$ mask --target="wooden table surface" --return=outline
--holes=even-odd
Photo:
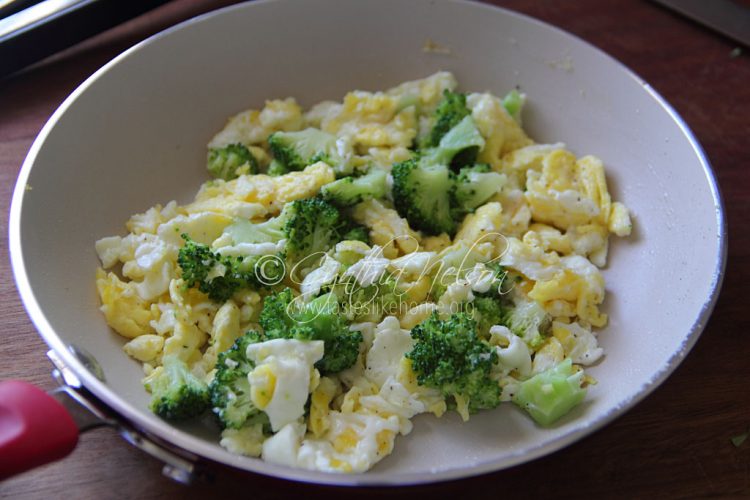
[[[704,147],[718,177],[726,205],[731,237],[727,271],[721,296],[709,324],[688,358],[658,390],[621,418],[578,443],[542,459],[501,472],[443,484],[397,489],[343,489],[297,484],[216,467],[214,484],[199,483],[187,489],[161,476],[161,464],[126,444],[110,430],[97,430],[84,435],[75,451],[64,460],[0,483],[0,497],[47,498],[61,495],[72,498],[112,498],[191,497],[222,495],[274,498],[298,495],[371,497],[383,494],[419,498],[423,495],[465,497],[642,497],[652,494],[662,497],[750,497],[750,439],[737,448],[729,440],[750,428],[750,325],[745,315],[750,281],[750,243],[745,224],[750,216],[750,61],[747,49],[738,55],[737,44],[646,1],[630,0],[541,1],[501,0],[496,4],[532,15],[575,34],[617,58],[654,86],[681,114]],[[39,130],[66,96],[101,65],[136,42],[175,23],[233,1],[177,0],[79,45],[30,70],[0,82],[0,204],[2,215],[0,272],[4,278],[0,284],[0,379],[22,378],[48,389],[53,387],[46,350],[26,314],[14,287],[7,249],[7,216],[12,190],[23,159]]]

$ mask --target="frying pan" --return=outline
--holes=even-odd
[[[188,482],[204,457],[242,469],[295,480],[342,485],[419,483],[463,477],[508,467],[550,453],[605,425],[654,390],[678,365],[696,341],[718,296],[726,255],[726,227],[720,195],[708,161],[686,124],[650,86],[610,57],[573,36],[522,15],[476,3],[447,0],[307,0],[276,0],[237,5],[180,24],[128,50],[90,77],[62,105],[43,128],[25,160],[13,196],[9,227],[12,264],[20,295],[35,326],[48,345],[63,387],[56,397],[71,409],[82,403],[92,417],[70,420],[39,393],[18,385],[3,388],[0,437],[32,438],[31,448],[40,446],[45,426],[58,425],[62,436],[56,448],[5,474],[63,455],[74,445],[75,425],[111,425],[133,443],[164,460],[171,476]],[[589,371],[600,383],[591,388],[587,400],[553,428],[541,429],[511,405],[473,416],[471,425],[463,425],[454,413],[439,419],[418,415],[413,433],[398,439],[394,453],[366,474],[331,474],[294,469],[229,454],[218,445],[218,428],[210,418],[173,426],[150,413],[140,366],[121,351],[124,340],[108,328],[100,311],[94,284],[96,239],[124,232],[123,223],[133,214],[174,199],[186,204],[205,180],[205,145],[230,115],[244,109],[261,107],[265,99],[295,96],[304,108],[326,99],[338,100],[351,89],[378,90],[440,71],[451,70],[464,90],[504,93],[517,85],[530,97],[524,112],[524,127],[538,143],[564,141],[577,155],[596,154],[606,162],[612,196],[629,206],[635,218],[635,235],[612,243],[609,266],[604,270],[608,293],[605,308],[611,319],[599,336],[607,358]],[[0,455],[20,465],[26,449]]]

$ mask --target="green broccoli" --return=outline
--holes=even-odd
[[[275,264],[280,266],[285,261],[292,265],[303,262],[307,265],[315,263],[306,261],[311,258],[317,261],[323,253],[340,241],[349,240],[357,240],[369,242],[369,231],[363,226],[357,224],[335,206],[319,197],[289,202],[278,216],[260,223],[239,219],[227,226],[224,232],[232,238],[233,243],[278,243],[282,240],[286,240],[283,251],[275,256],[262,256],[254,259],[259,262],[263,260],[264,283],[271,284],[276,282],[272,277],[276,276]],[[194,266],[198,268],[205,274],[209,274],[213,265],[210,255],[210,251],[206,248],[199,263]],[[202,274],[195,281],[201,283]],[[267,271],[271,272],[271,277],[267,277]],[[228,265],[222,259],[221,264]],[[246,261],[253,258],[245,257]]]
[[[369,230],[364,226],[356,224],[352,224],[347,226],[340,230],[341,237],[339,241],[361,241],[369,245],[370,243]]]
[[[183,420],[200,415],[208,409],[210,400],[208,388],[205,383],[191,372],[186,362],[176,356],[164,356],[163,363],[163,371],[153,380],[149,382],[147,388],[153,395],[149,406],[151,411],[162,418],[170,420]]]
[[[474,163],[480,150],[484,147],[485,141],[471,116],[467,116],[446,133],[436,147],[421,151],[423,156],[422,161],[427,164],[441,164],[450,165],[454,171]]]
[[[286,236],[285,228],[290,218],[290,211],[284,210],[279,216],[271,218],[264,222],[260,223],[254,223],[246,219],[237,219],[231,224],[224,229],[224,233],[228,234],[232,239],[235,244],[242,243],[276,243],[285,238]]]
[[[209,295],[212,300],[224,302],[236,291],[239,286],[238,281],[231,278],[232,272],[228,277],[226,271],[236,267],[237,263],[235,259],[223,257],[216,253],[212,252],[208,246],[194,242],[184,233],[182,236],[186,243],[178,252],[178,262],[182,272],[182,278],[187,288],[191,288],[197,285],[200,291]],[[223,271],[214,272],[215,268],[220,271],[223,267]]]
[[[506,309],[502,304],[498,297],[488,296],[476,296],[472,302],[472,315],[477,323],[477,332],[480,337],[485,338],[489,338],[489,331],[492,326],[497,325],[502,325],[506,314]]]
[[[437,313],[433,313],[430,317],[412,329],[411,336],[416,341],[412,350],[405,355],[411,362],[419,384],[440,390],[444,396],[453,398],[459,405],[462,400],[468,407],[469,412],[496,407],[500,402],[501,389],[497,383],[490,378],[491,367],[498,362],[497,352],[488,344],[479,338],[476,332],[477,325],[467,312],[452,314],[447,320],[441,320]]]
[[[581,387],[584,374],[583,370],[574,371],[571,359],[567,358],[559,364],[521,383],[517,391],[512,398],[513,402],[528,412],[536,422],[543,426],[548,426],[567,413],[585,398],[586,389]]]
[[[252,344],[263,341],[262,337],[258,332],[249,331],[236,340],[231,348],[219,354],[214,378],[209,386],[210,399],[213,413],[219,418],[222,428],[240,429],[247,420],[262,412],[253,403],[250,396],[251,390],[247,375],[254,368],[253,364],[247,357],[247,347]]]
[[[487,164],[478,164],[471,167],[465,167],[461,169],[455,180],[455,189],[453,192],[453,201],[454,217],[460,218],[467,213],[470,213],[483,204],[499,192],[506,181],[505,175],[493,172]]]
[[[468,115],[470,115],[470,111],[466,105],[466,95],[461,93],[457,93],[446,89],[443,94],[443,98],[436,109],[433,116],[434,124],[428,136],[425,137],[421,144],[422,149],[438,146],[442,138],[455,126]]]
[[[270,176],[278,176],[286,174],[290,171],[282,162],[275,158],[272,159],[267,168],[266,174]]]
[[[513,333],[521,338],[531,349],[535,350],[543,344],[548,334],[551,324],[551,316],[536,301],[519,296],[516,296],[513,300],[513,306],[508,311],[502,323],[510,329]]]
[[[285,249],[288,258],[295,262],[300,262],[311,256],[318,256],[332,247],[338,242],[349,239],[369,240],[363,227],[355,223],[335,206],[319,197],[297,200],[285,206],[284,211],[288,217],[284,230],[287,241]]]
[[[291,202],[286,204],[278,216],[261,223],[254,223],[248,220],[239,219],[225,229],[225,233],[230,235],[234,243],[264,243],[269,242],[276,243],[283,239],[287,239],[287,243],[291,243],[293,254],[298,247],[302,251],[311,248],[319,249],[327,246],[319,243],[336,237],[340,229],[342,217],[339,210],[334,206],[320,198],[311,198]]]
[[[393,183],[392,192],[394,205],[399,214],[407,219],[411,227],[432,235],[437,235],[443,233],[453,234],[456,228],[456,223],[451,213],[451,202],[453,183],[448,167],[444,165],[437,165],[427,166],[420,163],[418,159],[412,159],[394,164],[392,170]]]
[[[377,168],[372,168],[368,173],[360,177],[354,177],[348,176],[323,186],[321,192],[323,198],[340,207],[347,207],[355,205],[365,200],[375,198],[375,199],[384,198],[386,194],[386,179],[387,175],[384,170]]]
[[[284,269],[281,259],[266,255],[242,257],[225,256],[212,251],[208,246],[194,242],[187,235],[183,234],[186,243],[179,251],[177,260],[182,272],[182,277],[188,289],[197,285],[200,291],[207,294],[212,301],[224,302],[230,298],[237,290],[245,288],[258,288],[278,282],[283,277]],[[260,276],[259,270],[263,271]]]
[[[285,206],[284,211],[289,217],[285,227],[287,256],[294,262],[298,262],[309,256],[319,256],[340,241],[343,233],[349,230],[349,221],[343,216],[338,208],[321,198],[317,197],[303,200],[297,200]]]
[[[258,161],[249,150],[246,146],[240,143],[236,143],[218,148],[210,148],[207,157],[207,169],[214,178],[229,180],[236,178],[241,174],[257,174],[259,170]]]
[[[443,99],[436,109],[433,118],[434,125],[428,135],[419,142],[420,148],[425,155],[433,157],[432,162],[448,164],[455,170],[474,163],[481,149],[485,143],[474,122],[471,113],[466,104],[466,95],[445,90]]]
[[[519,93],[517,89],[513,89],[504,97],[502,102],[504,107],[514,120],[520,124],[521,122],[521,114],[526,98],[526,94]]]
[[[267,339],[282,338],[293,338],[303,340],[324,340],[324,357],[315,364],[322,374],[335,373],[352,366],[358,357],[360,345],[363,339],[361,332],[349,330],[349,325],[341,313],[336,296],[330,293],[320,296],[307,303],[295,298],[291,289],[287,288],[280,292],[269,295],[265,298],[259,321]]]
[[[483,173],[488,181],[494,181],[490,186],[482,186],[480,195],[471,195],[465,185],[476,176],[467,171],[459,183],[450,168],[458,168],[464,165],[467,160],[472,162],[485,143],[470,115],[466,116],[443,136],[437,147],[425,150],[415,157],[403,162],[395,164],[392,169],[393,184],[392,193],[395,207],[399,214],[407,219],[412,227],[423,231],[428,234],[435,235],[445,232],[451,236],[466,211],[462,204],[471,204],[497,187],[495,174]],[[458,184],[461,186],[461,195],[457,199],[454,192]],[[456,164],[457,155],[462,155],[459,164]],[[467,151],[475,151],[467,156]]]
[[[292,132],[275,132],[269,136],[268,143],[275,159],[289,171],[302,170],[306,167],[319,161],[324,161],[334,168],[337,175],[350,175],[353,171],[347,159],[340,154],[335,136],[315,128],[308,128],[302,131]]]

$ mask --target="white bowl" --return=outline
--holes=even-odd
[[[192,453],[243,469],[290,479],[335,484],[406,484],[456,478],[504,468],[555,451],[611,421],[652,391],[672,372],[694,344],[711,311],[720,286],[726,254],[726,230],[718,188],[705,155],[684,122],[652,88],[613,59],[579,39],[528,17],[479,4],[442,0],[305,1],[279,0],[233,6],[189,21],[131,48],[92,76],[64,102],[40,133],[23,165],[11,206],[10,243],[13,268],[23,301],[43,338],[75,371],[89,390],[134,424]],[[149,413],[140,367],[122,352],[123,339],[109,330],[99,310],[93,275],[98,263],[93,244],[100,237],[124,232],[123,222],[132,214],[173,199],[187,203],[205,179],[205,144],[231,114],[246,108],[262,106],[266,98],[295,96],[304,107],[325,99],[339,99],[351,89],[377,90],[446,69],[455,73],[463,89],[502,94],[518,84],[530,97],[524,116],[525,128],[538,143],[564,141],[576,154],[595,154],[606,162],[611,193],[632,210],[636,230],[630,238],[613,241],[606,277],[608,295],[604,307],[611,321],[599,336],[607,358],[589,371],[599,380],[581,406],[552,429],[542,429],[511,405],[474,416],[468,426],[455,416],[416,418],[414,432],[397,440],[394,453],[364,475],[337,475],[297,470],[231,455],[218,445],[218,432],[208,424],[175,428]],[[105,368],[106,384],[95,379],[64,347],[71,343],[87,348]],[[450,54],[429,53],[422,49],[428,38],[450,49]]]

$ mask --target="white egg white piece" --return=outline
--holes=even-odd
[[[383,386],[387,379],[397,375],[401,361],[405,354],[413,348],[414,342],[409,331],[401,328],[399,321],[395,316],[388,316],[376,328],[372,345],[367,354],[366,359],[365,376],[379,386]]]
[[[294,467],[298,465],[297,456],[301,442],[305,433],[306,429],[304,424],[295,421],[286,424],[275,434],[263,442],[261,455],[264,460],[273,463]]]
[[[247,376],[254,390],[252,394],[254,403],[267,414],[273,431],[278,431],[287,424],[295,421],[304,414],[304,407],[310,392],[310,381],[314,363],[323,358],[324,346],[323,341],[305,341],[293,339],[275,339],[264,342],[250,345],[247,350],[247,357],[255,364],[255,368]],[[256,396],[256,388],[265,387],[270,393]]]
[[[303,297],[306,300],[318,294],[322,286],[332,283],[336,278],[342,265],[336,260],[325,254],[323,261],[320,266],[306,275],[300,285],[300,290]]]
[[[390,263],[389,259],[383,257],[383,248],[375,244],[371,249],[362,259],[358,261],[348,268],[344,274],[345,277],[354,277],[361,287],[367,287],[377,282],[382,277]]]
[[[499,360],[497,367],[505,375],[516,369],[521,376],[527,376],[531,374],[532,366],[531,354],[525,342],[519,337],[511,332],[507,327],[500,325],[491,326],[490,333],[491,337],[490,342],[496,345],[496,350]],[[506,346],[497,345],[502,343]]]

